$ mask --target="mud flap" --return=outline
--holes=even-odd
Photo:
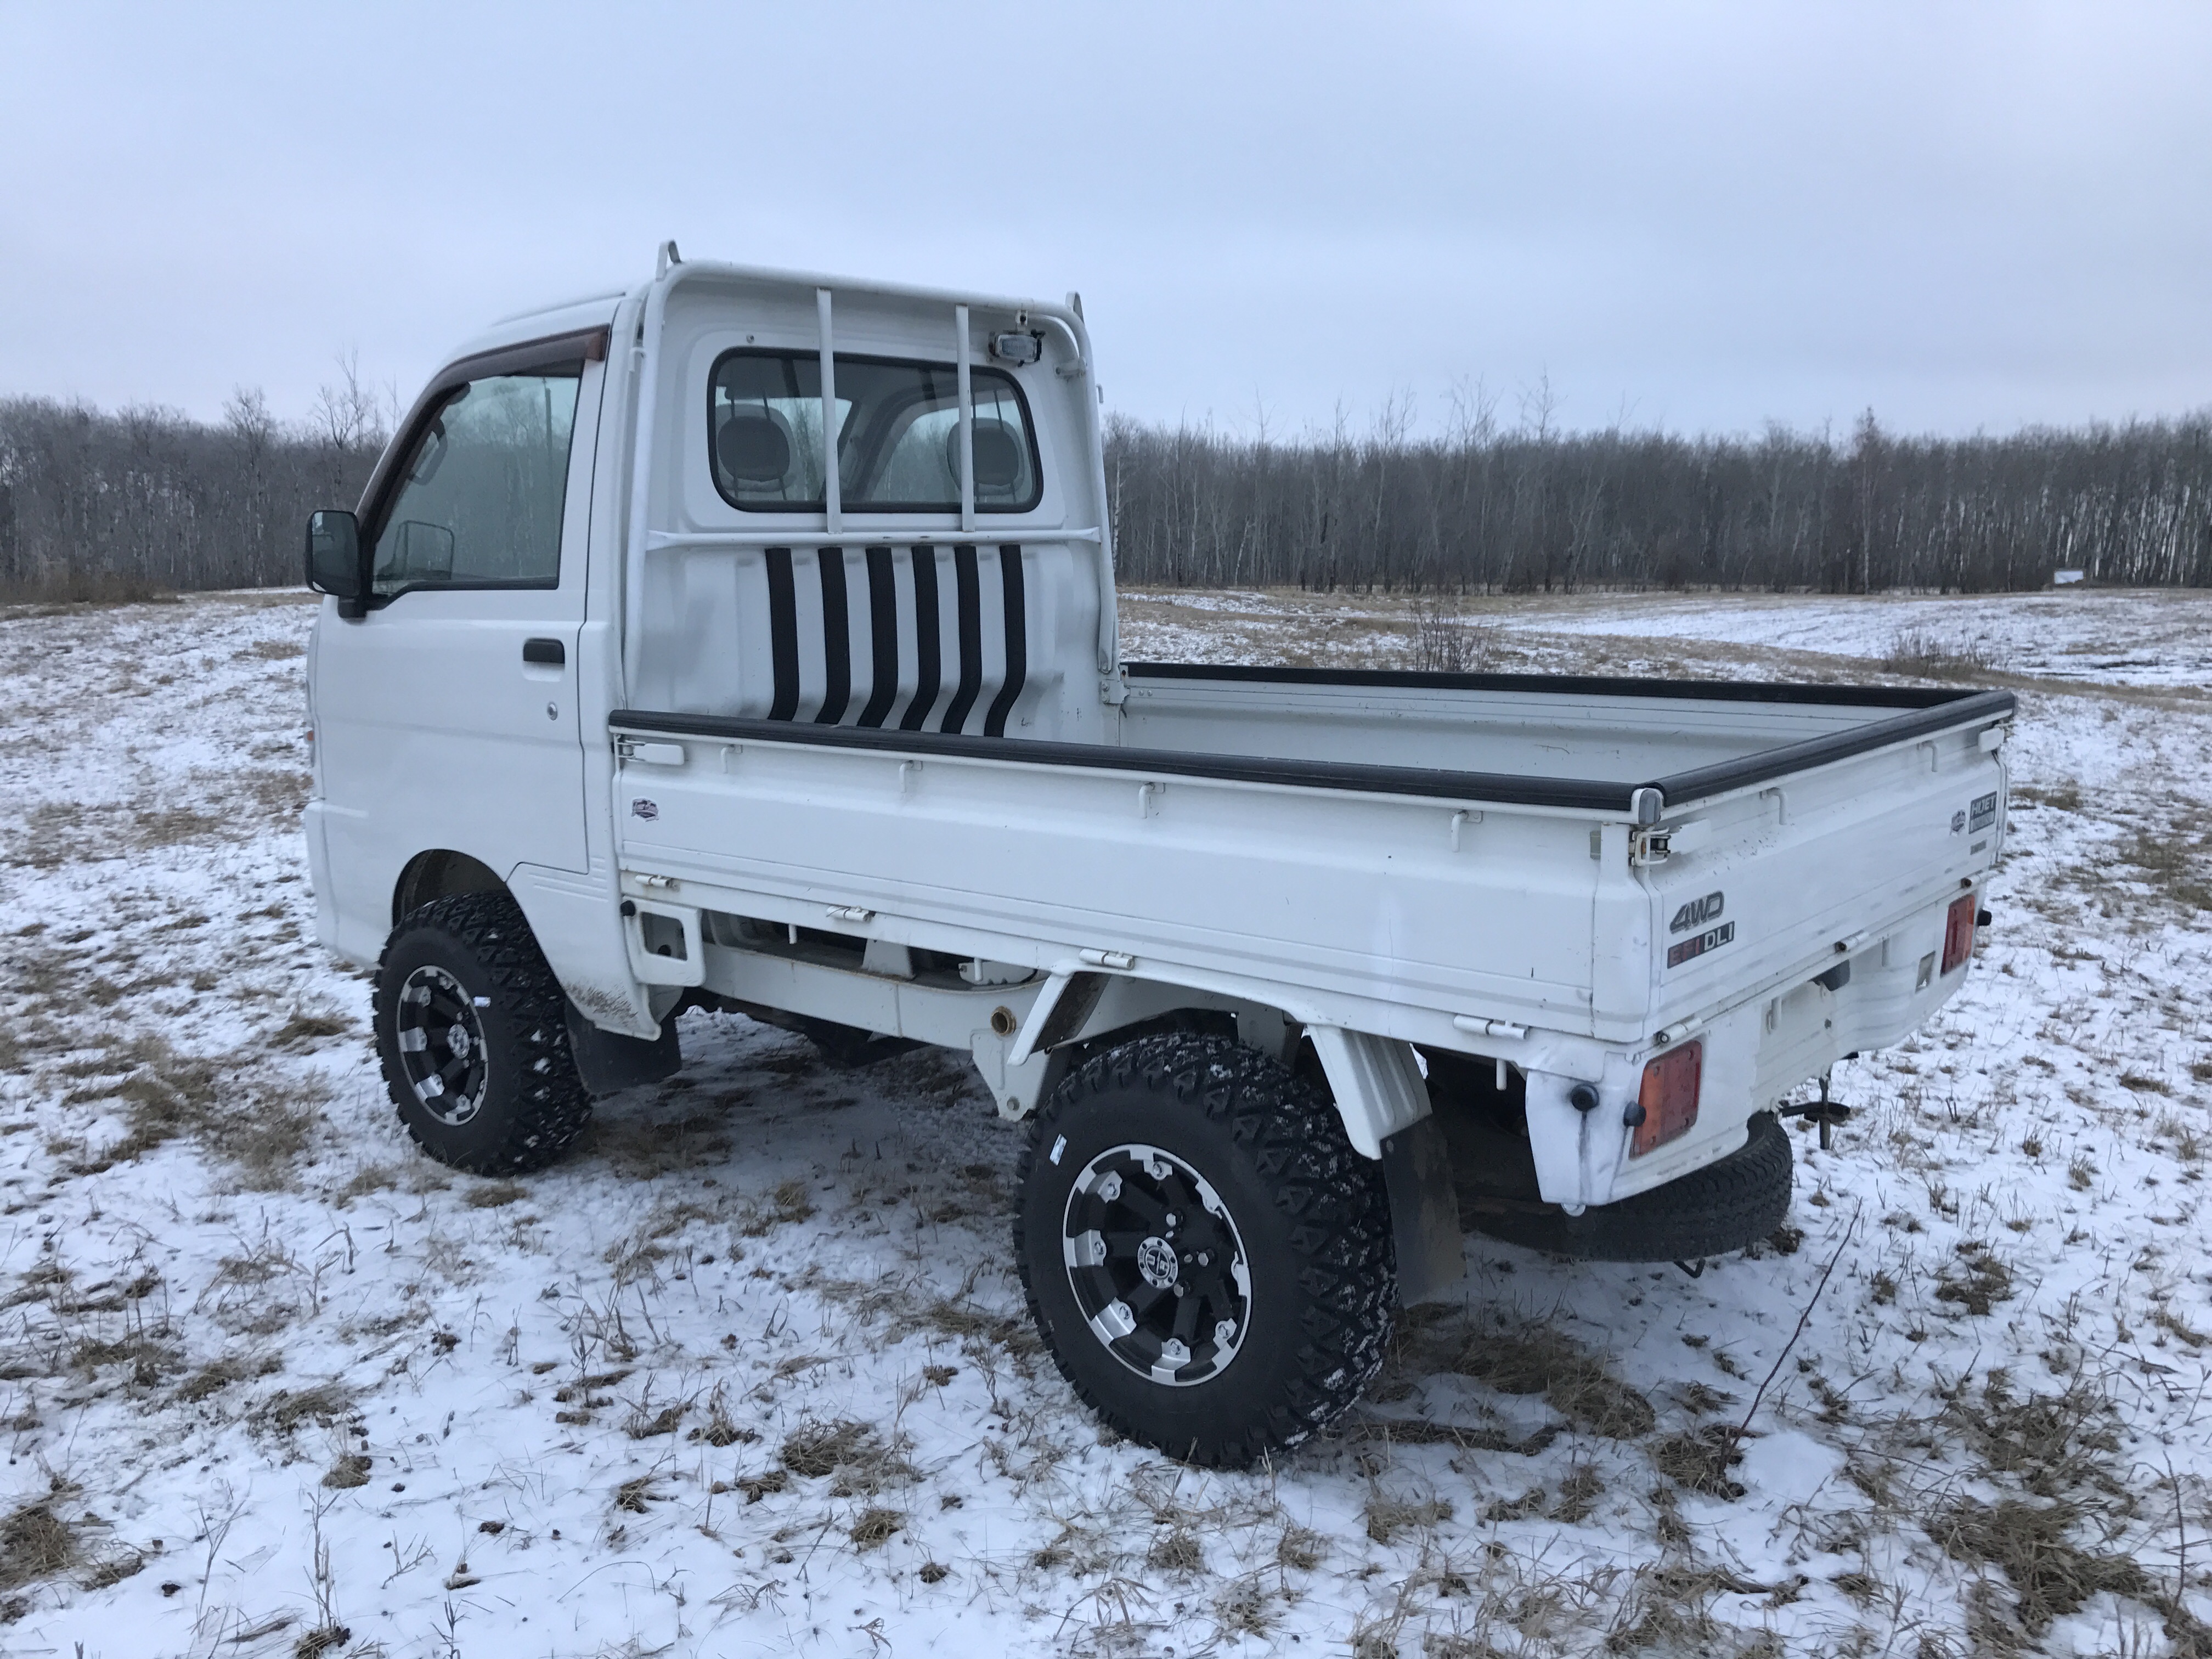
[[[1382,1161],[1391,1215],[1400,1303],[1406,1306],[1438,1298],[1465,1277],[1464,1252],[1446,1139],[1440,1121],[1431,1115],[1386,1138],[1382,1144]]]
[[[656,1039],[643,1039],[605,1030],[586,1018],[572,1000],[564,1000],[570,1048],[580,1077],[587,1092],[596,1098],[664,1079],[679,1069],[682,1057],[674,1018],[665,1019]]]

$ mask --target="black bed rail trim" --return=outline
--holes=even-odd
[[[2011,714],[2015,699],[2005,691],[1939,695],[1943,702],[1854,729],[1667,777],[1630,783],[1153,750],[913,731],[793,724],[790,721],[620,709],[609,715],[610,730],[621,732],[711,738],[1076,767],[1131,773],[1589,811],[1613,816],[1630,814],[1637,789],[1656,788],[1672,811],[1692,801],[1954,726]],[[1522,690],[1536,682],[1561,689],[1540,677],[1512,677]],[[1506,678],[1428,676],[1436,679]]]
[[[1626,811],[1632,787],[1607,782],[1234,756],[933,732],[801,726],[785,721],[618,709],[608,717],[611,731],[625,733],[694,737],[1077,767],[1141,774],[1425,796],[1443,799]]]
[[[1349,670],[1128,661],[1122,665],[1131,679],[1165,679],[1419,690],[1430,690],[1603,695],[1662,699],[1918,708],[1952,704],[1987,694],[1971,690],[1529,674],[1451,673],[1409,671]]]
[[[1670,811],[1688,803],[1906,741],[1976,723],[1985,724],[2013,715],[2017,702],[2011,691],[1990,690],[1940,694],[1946,701],[1866,725],[1654,780]]]

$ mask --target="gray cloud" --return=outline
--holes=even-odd
[[[157,9],[0,7],[0,391],[167,403],[210,414],[236,383],[264,385],[278,409],[303,410],[341,349],[408,394],[456,338],[524,305],[638,280],[665,235],[690,254],[1027,292],[1085,291],[1111,404],[1135,414],[1294,428],[1403,395],[1436,420],[1453,385],[1484,380],[1511,416],[1521,391],[1547,374],[1566,423],[1658,422],[1688,431],[1848,421],[1869,404],[1895,427],[1954,430],[2174,412],[2211,404],[2212,13],[2199,5],[1562,3],[1540,6],[734,5]]]

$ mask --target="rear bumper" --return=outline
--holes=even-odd
[[[1892,1045],[1920,1026],[1963,982],[1972,959],[1947,974],[1941,970],[1946,910],[1956,896],[1978,897],[1978,889],[1964,889],[1913,913],[1794,984],[1756,994],[1708,1020],[1667,1034],[1668,1042],[1608,1055],[1591,1105],[1587,1080],[1533,1071],[1528,1076],[1526,1119],[1535,1180],[1543,1199],[1578,1213],[1583,1207],[1619,1204],[1710,1168],[1743,1150],[1754,1114],[1770,1111],[1796,1088],[1849,1055]],[[1686,1042],[1702,1045],[1702,1074],[1696,1121],[1679,1137],[1635,1156],[1632,1121],[1646,1062]]]

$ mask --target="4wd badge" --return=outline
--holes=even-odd
[[[1674,914],[1669,928],[1670,933],[1682,933],[1693,928],[1701,928],[1721,917],[1723,909],[1724,896],[1722,891],[1717,891],[1684,904]]]
[[[635,798],[630,802],[631,812],[638,818],[649,821],[657,819],[659,811],[657,803],[648,799]]]

